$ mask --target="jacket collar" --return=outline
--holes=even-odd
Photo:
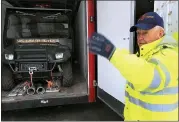
[[[155,41],[144,45],[139,48],[140,53],[140,57],[145,55],[159,44],[163,39],[163,37]]]
[[[173,45],[177,45],[177,41],[173,38],[170,36],[166,35],[161,38],[151,43],[147,44],[144,45],[139,48],[140,54],[139,56],[142,57],[146,55],[147,53],[161,45],[169,45],[167,44]]]

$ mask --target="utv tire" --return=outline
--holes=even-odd
[[[3,66],[2,69],[2,81],[1,79],[2,90],[7,91],[8,91],[12,90],[15,86],[14,80],[13,79],[13,75],[11,69],[6,66]]]
[[[63,79],[62,86],[67,87],[69,87],[73,85],[73,76],[72,69],[72,65],[70,61],[66,61],[68,62],[64,62],[62,65],[63,75]]]

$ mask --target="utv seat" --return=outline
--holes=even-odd
[[[21,33],[21,26],[20,19],[17,17],[13,15],[10,15],[8,19],[7,32],[7,38],[12,39],[16,38],[20,38],[22,36]]]
[[[61,23],[37,23],[37,27],[38,33],[40,36],[48,36],[60,38],[68,38],[69,35],[68,28],[66,28],[64,27],[66,26]]]

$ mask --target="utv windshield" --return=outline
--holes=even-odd
[[[58,12],[45,11],[47,12],[42,11],[38,11],[32,12],[34,11],[29,12],[25,12],[17,10],[16,11],[10,12],[7,18],[7,23],[8,21],[7,27],[7,31],[6,35],[7,39],[29,38],[67,38],[70,36],[69,29],[69,21],[68,16]]]

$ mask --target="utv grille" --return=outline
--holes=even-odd
[[[19,47],[15,49],[16,55],[16,61],[46,61],[48,60],[48,56],[46,51],[47,51],[45,48],[39,49],[41,47],[35,46],[23,46],[20,48],[19,49],[20,45]]]

